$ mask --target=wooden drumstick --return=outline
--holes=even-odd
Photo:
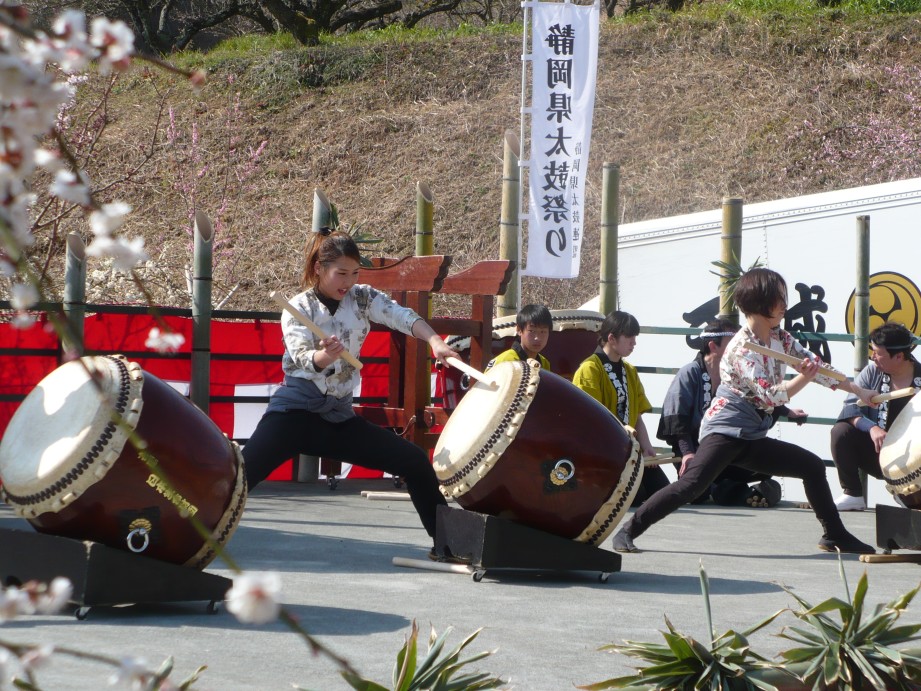
[[[499,386],[493,379],[459,359],[454,357],[449,357],[445,359],[448,364],[463,372],[472,378],[482,383],[491,389],[495,389]]]
[[[920,390],[914,387],[908,387],[885,393],[879,394],[871,398],[871,402],[876,403],[880,403],[894,399],[913,396]]]
[[[322,340],[327,338],[326,334],[313,322],[305,315],[288,302],[282,295],[275,291],[272,291],[269,296],[284,310],[286,310],[296,318],[300,323],[306,327],[317,337]],[[348,350],[344,348],[340,356],[344,360],[353,366],[355,369],[360,370],[363,366],[361,362],[351,354]]]
[[[645,467],[652,466],[656,466],[669,463],[679,463],[682,461],[682,457],[669,454],[664,454],[651,457],[647,457],[643,458],[643,464]]]
[[[788,354],[784,352],[771,349],[746,340],[743,344],[746,349],[777,359],[794,366],[801,364],[802,359]],[[840,382],[847,381],[847,377],[839,372],[820,366],[819,367],[819,373]]]

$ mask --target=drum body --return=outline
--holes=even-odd
[[[880,466],[887,490],[907,508],[921,509],[921,395],[916,394],[908,402],[889,427],[879,455]]]
[[[221,545],[230,538],[242,515],[247,491],[240,451],[204,413],[166,383],[120,356],[84,358],[61,366],[42,380],[23,402],[12,419],[0,444],[0,475],[4,499],[40,532],[100,543],[165,561],[201,569],[216,556],[186,516],[194,516],[209,532],[213,540]],[[148,445],[143,459],[128,439],[131,428]],[[122,426],[113,421],[115,411],[125,421]]]
[[[499,383],[496,391],[477,381],[447,421],[434,451],[434,467],[444,494],[466,509],[512,520],[552,534],[592,544],[600,544],[628,511],[644,471],[637,441],[604,406],[560,376],[541,370],[536,360],[497,363],[488,373]]]

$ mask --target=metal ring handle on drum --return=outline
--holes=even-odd
[[[556,485],[562,485],[574,477],[575,471],[574,463],[570,460],[566,459],[560,459],[555,465],[551,471],[550,476],[551,482]]]
[[[149,535],[149,531],[145,528],[135,528],[128,533],[126,540],[127,546],[129,550],[135,553],[139,553],[145,551],[149,545],[150,538]],[[143,544],[139,547],[135,546],[134,541],[134,536],[139,536],[143,538]]]

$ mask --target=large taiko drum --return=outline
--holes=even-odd
[[[921,395],[916,394],[907,403],[889,427],[879,455],[880,466],[888,491],[905,506],[921,510]]]
[[[66,363],[45,377],[19,406],[0,442],[0,476],[3,499],[40,532],[100,543],[164,561],[203,569],[216,555],[187,518],[191,514],[208,530],[215,543],[223,544],[231,537],[241,517],[246,497],[246,483],[240,451],[203,412],[167,384],[121,356],[97,356]],[[128,439],[132,429],[146,443],[145,462]],[[163,479],[147,463],[155,463]],[[114,422],[120,416],[125,425]]]
[[[643,468],[638,445],[633,435],[600,403],[558,375],[542,370],[535,360],[499,363],[488,371],[499,387],[494,390],[478,381],[463,398],[443,429],[434,451],[434,467],[444,494],[466,509],[515,521],[546,532],[590,544],[600,544],[627,512],[638,487]]]
[[[601,313],[589,310],[550,310],[553,329],[543,354],[549,361],[553,372],[570,380],[583,360],[592,354],[598,345],[598,332],[605,318]],[[447,367],[437,369],[438,383],[444,408],[452,412],[471,385],[469,376],[454,368]],[[494,357],[510,348],[516,339],[516,317],[497,317],[493,322],[491,352]],[[465,361],[469,361],[470,337],[449,336],[446,341]]]

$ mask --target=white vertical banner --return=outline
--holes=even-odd
[[[588,164],[595,92],[600,15],[600,4],[581,6],[566,2],[541,2],[529,3],[532,9],[531,49],[532,83],[530,142],[531,157],[528,166],[528,245],[525,275],[554,278],[573,278],[578,276],[583,231],[585,178]]]

